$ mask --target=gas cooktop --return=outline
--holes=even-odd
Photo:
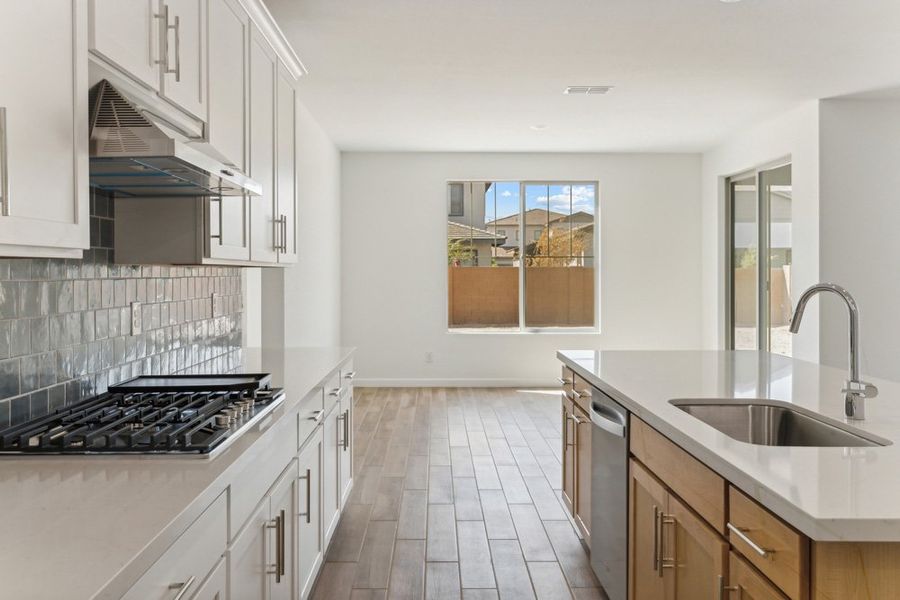
[[[51,414],[0,430],[0,454],[113,454],[188,455],[208,457],[222,450],[242,433],[260,421],[285,399],[283,390],[270,387],[271,376],[267,374],[240,374],[236,375],[195,375],[141,376],[109,387],[108,392],[57,410]]]

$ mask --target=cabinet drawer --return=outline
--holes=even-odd
[[[327,414],[338,401],[343,394],[344,388],[342,385],[341,374],[339,370],[331,374],[326,380],[324,384],[324,408]]]
[[[732,550],[729,554],[729,580],[727,585],[732,588],[732,592],[738,592],[735,597],[743,599],[762,600],[787,600],[787,598],[771,583],[763,577],[749,564]]]
[[[225,551],[227,540],[227,509],[226,494],[222,493],[197,519],[150,568],[122,599],[127,600],[168,600],[178,593],[179,587],[187,585],[199,588],[200,584],[213,569]],[[189,589],[184,597],[189,597],[193,591]]]
[[[315,388],[315,390],[306,396],[300,403],[298,417],[298,449],[302,447],[317,425],[322,422],[325,414],[324,405],[324,392],[323,388]]]
[[[714,472],[638,418],[631,416],[630,451],[639,460],[688,505],[722,534],[725,530],[725,514],[726,482]]]
[[[793,600],[808,598],[807,592],[809,553],[809,540],[734,487],[729,487],[729,498],[728,538],[732,546]]]

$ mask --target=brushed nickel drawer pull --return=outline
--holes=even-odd
[[[297,513],[299,517],[305,517],[307,525],[311,523],[311,469],[307,468],[306,471],[306,475],[298,478],[306,480],[306,504],[307,508],[305,512],[301,513]]]
[[[740,528],[729,522],[727,525],[728,530],[735,534],[738,538],[747,544],[756,553],[761,557],[766,558],[775,553],[775,550],[762,547],[750,538],[746,533],[749,530]]]
[[[673,516],[660,512],[660,563],[659,575],[662,576],[664,569],[674,569],[677,564],[677,521]],[[665,528],[666,525],[675,525],[672,530],[672,542],[673,552],[671,557],[666,557],[665,554],[666,541]]]
[[[661,573],[660,564],[660,546],[659,542],[660,528],[660,509],[655,505],[653,506],[654,516],[654,528],[653,551],[653,571]]]
[[[173,598],[172,600],[182,600],[185,596],[189,589],[195,582],[195,576],[191,575],[185,582],[179,583],[173,583],[168,586],[170,590],[178,590],[177,594]]]
[[[724,578],[721,574],[718,577],[718,600],[725,600],[726,596],[726,593],[734,592],[734,591],[738,592],[738,600],[742,597],[742,587],[738,585],[734,586],[726,586]]]
[[[343,392],[343,388],[342,387],[338,387],[329,392],[329,395],[335,397],[339,397],[341,396]]]
[[[313,412],[313,416],[307,417],[307,420],[310,420],[315,422],[318,423],[321,419],[325,412],[323,408]]]
[[[356,374],[356,372],[355,371],[351,371],[347,373],[344,375],[345,379],[351,380],[355,378]]]

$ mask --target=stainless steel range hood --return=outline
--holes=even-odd
[[[261,195],[263,188],[260,184],[199,149],[200,144],[182,141],[169,134],[156,122],[156,118],[136,102],[130,101],[107,81],[103,79],[91,89],[90,140],[90,181],[92,186],[125,197],[220,196]]]

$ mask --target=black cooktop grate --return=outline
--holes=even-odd
[[[281,389],[244,387],[233,391],[236,384],[227,382],[228,376],[215,376],[224,382],[221,389],[195,390],[197,378],[186,382],[181,390],[175,385],[168,392],[157,389],[155,381],[148,381],[148,387],[158,391],[121,392],[114,386],[106,393],[60,409],[46,416],[0,430],[0,453],[49,453],[72,454],[105,453],[181,453],[208,454],[244,427],[273,408],[284,398]],[[214,387],[213,377],[205,376],[206,387]],[[133,389],[139,387],[139,378],[128,382]],[[247,376],[235,376],[243,382]]]

